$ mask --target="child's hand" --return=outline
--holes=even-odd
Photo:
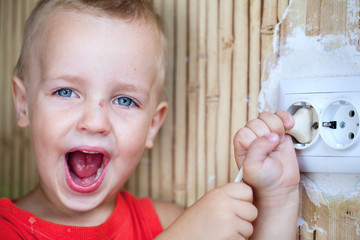
[[[261,113],[258,118],[247,123],[245,127],[239,130],[234,139],[235,156],[238,166],[243,166],[244,174],[244,182],[248,183],[254,190],[256,201],[263,199],[285,196],[293,191],[298,191],[299,175],[298,165],[291,137],[285,134],[286,129],[291,129],[294,125],[294,120],[288,112],[280,111],[275,114],[267,112]]]
[[[250,239],[274,239],[283,240],[295,239],[296,235],[296,225],[299,202],[299,193],[298,186],[300,178],[298,165],[291,137],[285,134],[286,129],[291,129],[294,125],[294,121],[292,117],[288,112],[280,111],[275,114],[265,112],[260,114],[259,118],[251,121],[243,128],[239,130],[234,139],[235,156],[238,166],[243,166],[244,176],[244,182],[253,187],[254,195],[254,203],[258,210],[258,218],[253,222],[254,232]]]
[[[230,183],[208,192],[198,201],[184,212],[163,234],[159,235],[158,239],[217,239],[247,239],[253,232],[252,220],[253,222],[257,215],[257,210],[252,203],[253,198],[252,189],[247,185],[243,183]]]

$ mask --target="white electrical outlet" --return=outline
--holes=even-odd
[[[283,109],[288,111],[293,114],[301,107],[313,108],[314,114],[314,122],[313,139],[310,143],[304,144],[297,142],[294,138],[294,147],[296,148],[299,165],[301,172],[353,173],[360,173],[360,134],[359,130],[360,96],[360,75],[353,77],[343,77],[300,79],[289,79],[280,81],[280,94],[279,109]]]

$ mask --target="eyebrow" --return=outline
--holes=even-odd
[[[61,76],[53,77],[49,77],[51,78],[45,77],[44,80],[47,80],[52,81],[59,80],[72,81],[77,80],[75,81],[85,82],[85,80],[80,77],[72,75],[59,75]]]
[[[136,92],[145,93],[146,97],[148,97],[148,93],[147,92],[143,87],[139,87],[132,84],[124,83],[120,81],[115,80],[113,80],[117,82],[114,85],[113,90],[123,91],[130,92]],[[78,76],[74,75],[62,75],[51,78],[53,77],[47,78],[46,77],[43,79],[51,81],[61,80],[68,81],[70,82],[75,81],[82,84],[86,84],[86,80]]]
[[[140,88],[139,90],[139,88],[133,85],[129,84],[120,84],[120,86],[118,87],[117,85],[116,89],[118,89],[119,88],[120,90],[132,92],[138,92],[138,91],[142,89]]]

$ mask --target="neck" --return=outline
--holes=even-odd
[[[25,196],[18,200],[15,205],[21,209],[31,213],[32,214],[43,220],[57,224],[84,227],[97,226],[105,222],[112,213],[116,203],[116,195],[92,210],[83,212],[75,211],[68,209],[60,203],[55,203],[48,198],[44,193],[39,184],[37,187]]]

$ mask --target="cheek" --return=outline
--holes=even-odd
[[[62,136],[61,132],[64,132],[64,128],[66,127],[66,119],[64,115],[58,114],[50,109],[43,107],[39,106],[30,112],[30,128],[35,139],[33,140],[42,140],[45,144],[49,141],[58,139]]]
[[[145,143],[147,135],[148,127],[148,123],[142,124],[135,124],[135,121],[130,124],[126,124],[124,123],[118,126],[114,129],[114,133],[116,136],[117,142],[116,146],[117,152],[116,156],[111,162],[111,166],[109,169],[110,175],[115,177],[110,178],[108,181],[114,182],[118,186],[122,186],[129,177],[134,170],[138,164],[145,148]]]
[[[56,161],[49,161],[52,159],[57,159],[62,146],[61,142],[64,138],[67,132],[68,125],[72,125],[66,122],[66,117],[48,108],[40,103],[36,104],[33,104],[30,113],[30,126],[32,141],[33,146],[36,157],[41,165],[52,165],[56,164]]]
[[[148,120],[132,120],[134,121],[129,121],[118,124],[114,130],[114,134],[116,135],[117,143],[117,149],[119,153],[129,161],[131,162],[139,160],[145,147],[145,144],[147,137],[149,126],[150,125]]]
[[[121,143],[122,147],[126,147],[130,149],[136,149],[143,148],[146,140],[149,127],[149,124],[146,122],[142,122],[132,121],[134,122],[130,122],[127,124],[123,124],[116,129],[115,133],[119,139],[120,137],[121,139]]]

